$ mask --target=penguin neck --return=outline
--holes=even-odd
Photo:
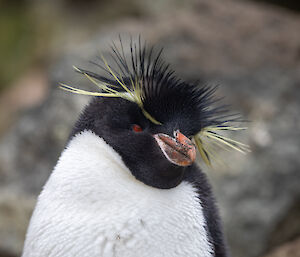
[[[70,168],[68,172],[74,173],[73,176],[80,176],[84,180],[90,180],[86,183],[92,188],[88,191],[94,192],[98,192],[104,188],[109,188],[114,183],[120,184],[123,183],[128,183],[133,184],[142,182],[136,180],[124,163],[120,155],[111,147],[106,143],[104,139],[100,137],[90,130],[85,130],[73,136],[64,153],[61,158],[69,160],[72,159],[73,165],[77,169],[71,171]],[[90,179],[95,178],[94,182]]]
[[[160,188],[149,186],[141,180],[137,178],[125,164],[122,158],[105,140],[89,130],[84,130],[71,138],[66,150],[61,158],[67,159],[67,161],[72,160],[72,166],[76,167],[77,171],[69,169],[69,172],[74,172],[73,177],[81,176],[83,180],[93,177],[96,179],[91,186],[96,185],[93,192],[97,192],[101,188],[107,188],[107,190],[115,187],[114,183],[120,186],[124,185],[124,188],[132,187],[137,190],[142,190],[161,191]]]
[[[213,257],[213,247],[209,240],[205,217],[195,189],[191,183],[184,181],[176,187],[169,189],[161,189],[149,186],[136,179],[122,161],[121,157],[102,139],[90,131],[85,131],[74,136],[61,156],[40,197],[32,219],[26,242],[25,252],[40,246],[39,251],[46,256],[48,252],[53,250],[53,255],[62,249],[53,247],[58,244],[63,247],[62,251],[67,251],[70,256],[76,256],[81,247],[87,245],[86,256],[101,256],[108,244],[116,252],[116,256],[139,256],[143,257],[158,256],[176,257],[185,256],[188,252],[190,257]],[[74,233],[64,233],[71,227]],[[54,222],[59,220],[59,226]],[[35,238],[36,233],[39,237]]]

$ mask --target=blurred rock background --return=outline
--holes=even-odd
[[[226,102],[232,105],[232,109],[240,111],[246,119],[251,120],[248,131],[237,137],[251,146],[252,152],[246,156],[234,153],[221,153],[227,159],[228,166],[208,170],[201,164],[211,178],[218,200],[228,240],[234,257],[295,257],[300,256],[300,48],[300,6],[298,1],[196,0],[181,1],[177,0],[131,0],[127,1],[117,0],[54,0],[50,1],[32,0],[1,0],[0,5],[0,257],[20,256],[27,225],[37,197],[65,145],[69,133],[82,108],[88,101],[88,97],[69,94],[58,89],[58,82],[65,82],[71,85],[87,86],[88,82],[72,70],[72,65],[94,69],[89,63],[100,51],[106,51],[112,40],[117,40],[118,35],[141,35],[147,42],[164,47],[164,57],[183,79],[200,81],[207,84],[221,84],[218,94],[226,96]]]

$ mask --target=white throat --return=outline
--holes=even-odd
[[[184,256],[195,257],[208,257],[213,256],[212,247],[208,240],[202,208],[195,190],[191,184],[184,182],[172,189],[159,189],[148,186],[135,179],[123,162],[120,156],[102,139],[90,131],[85,131],[73,138],[62,154],[53,172],[39,197],[38,202],[30,223],[24,248],[23,257],[43,256],[54,257],[82,257],[87,256],[94,257],[180,257]]]

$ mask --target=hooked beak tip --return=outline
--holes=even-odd
[[[162,133],[157,134],[153,135],[166,158],[171,162],[177,165],[182,166],[188,166],[190,165],[195,161],[196,157],[196,149],[194,145],[190,139],[177,130],[178,131],[174,131],[174,138]]]

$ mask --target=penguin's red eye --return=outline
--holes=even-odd
[[[135,123],[132,127],[133,131],[138,132],[142,132],[143,131],[142,127],[136,124]]]

